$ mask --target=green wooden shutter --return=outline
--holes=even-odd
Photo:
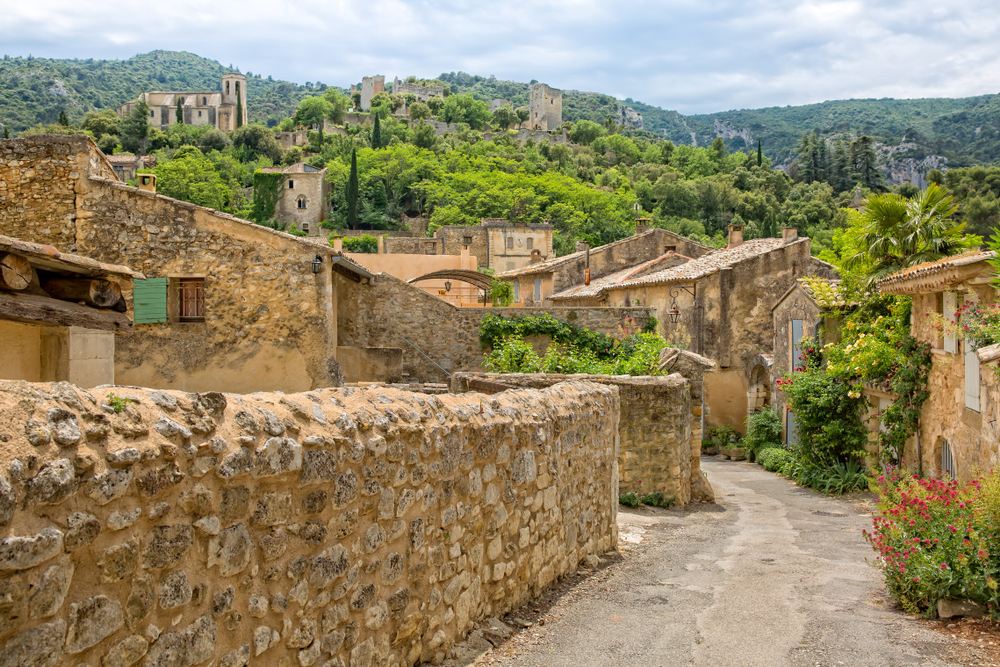
[[[167,322],[167,296],[168,278],[152,278],[145,280],[134,280],[133,297],[134,324]]]

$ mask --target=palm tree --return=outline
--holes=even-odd
[[[932,183],[927,188],[909,199],[897,194],[888,193],[868,196],[861,211],[850,211],[851,226],[859,230],[854,241],[855,253],[845,258],[844,267],[863,275],[867,287],[872,288],[878,280],[902,269],[957,253],[967,248],[963,231],[966,223],[959,223],[953,218],[958,207],[944,189]]]

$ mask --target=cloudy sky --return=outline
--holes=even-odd
[[[457,70],[519,81],[538,80],[559,88],[598,91],[692,114],[740,108],[792,105],[844,98],[966,96],[1000,92],[1000,5],[994,0],[685,0],[642,1],[552,0],[491,2],[398,0],[168,0],[164,2],[98,2],[87,0],[6,0],[0,25],[0,50],[11,55],[69,58],[125,58],[155,49],[184,50],[248,71],[300,83],[310,81],[345,86],[368,74],[432,76]]]

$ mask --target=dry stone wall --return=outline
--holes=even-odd
[[[205,664],[346,667],[412,665],[421,660],[440,661],[477,618],[505,612],[574,568],[588,555],[607,551],[616,544],[618,390],[583,381],[502,395],[423,396],[386,388],[320,390],[302,394],[193,394],[117,387],[85,391],[68,384],[0,383],[0,667],[96,666],[186,667]]]
[[[619,490],[645,493],[661,491],[681,508],[693,501],[711,500],[711,487],[707,498],[700,484],[707,486],[700,471],[700,438],[697,454],[692,453],[692,429],[701,427],[693,419],[695,411],[692,401],[692,382],[679,374],[664,376],[628,376],[532,374],[456,373],[452,381],[452,390],[456,392],[475,391],[494,393],[513,388],[540,388],[571,380],[584,380],[617,387],[620,395],[621,415],[619,426]],[[698,377],[698,401],[702,388]],[[697,493],[691,493],[693,484]]]

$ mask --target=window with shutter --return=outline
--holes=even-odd
[[[957,292],[945,292],[943,296],[943,315],[946,320],[954,323],[956,319],[957,303]],[[946,334],[944,337],[944,350],[949,353],[957,354],[957,340],[955,334]]]
[[[965,369],[965,407],[976,412],[980,412],[980,367],[978,355],[975,346],[966,338]]]
[[[133,315],[135,324],[167,322],[167,298],[168,278],[150,278],[146,280],[135,280],[133,284]]]

